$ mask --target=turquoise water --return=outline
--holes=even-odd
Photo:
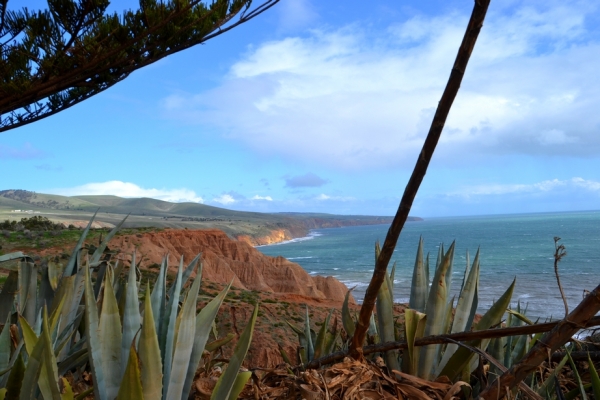
[[[440,243],[444,243],[446,250],[452,241],[456,240],[452,290],[457,292],[463,278],[467,249],[472,260],[479,246],[481,266],[480,276],[480,311],[485,310],[497,299],[516,276],[517,282],[512,300],[528,304],[528,317],[561,317],[564,313],[564,308],[557,285],[553,266],[554,236],[562,237],[561,243],[566,246],[567,255],[559,265],[561,280],[571,310],[581,301],[584,290],[591,290],[600,284],[600,211],[585,212],[529,214],[428,219],[421,222],[408,222],[403,230],[392,260],[397,262],[394,286],[396,302],[408,302],[412,272],[419,236],[423,236],[426,253],[430,251],[432,264],[436,258]],[[376,225],[313,230],[307,237],[275,245],[257,247],[261,252],[273,256],[281,255],[299,264],[311,274],[335,277],[350,287],[357,286],[353,293],[361,301],[372,274],[374,262],[374,244],[376,240],[384,241],[388,225]]]

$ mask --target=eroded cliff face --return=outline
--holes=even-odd
[[[267,292],[296,294],[315,298],[342,302],[347,290],[346,286],[333,277],[312,277],[301,266],[282,257],[270,257],[263,254],[244,241],[230,239],[224,232],[217,230],[185,230],[171,230],[133,235],[119,236],[112,239],[109,247],[121,249],[122,253],[131,253],[136,249],[138,260],[142,259],[142,265],[160,264],[164,255],[169,253],[169,266],[174,271],[182,254],[186,263],[192,260],[198,253],[202,253],[203,271],[203,278],[217,283],[227,283],[233,280],[233,286],[243,289]]]
[[[237,240],[244,242],[252,246],[259,246],[272,244],[290,240],[298,236],[293,236],[289,230],[285,229],[274,229],[267,235],[260,236],[254,237],[247,235],[241,235],[237,236]],[[302,233],[306,234],[307,231]]]

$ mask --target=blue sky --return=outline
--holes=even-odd
[[[232,209],[271,212],[285,211],[393,215],[420,149],[450,71],[472,7],[472,1],[383,1],[285,0],[256,19],[217,38],[135,72],[122,83],[66,111],[36,123],[0,134],[0,164],[3,189],[16,188],[67,195],[110,194],[126,197],[152,197],[172,201],[195,201]],[[600,5],[589,1],[493,1],[434,158],[411,212],[422,217],[600,209]],[[113,1],[114,11],[136,6],[136,2]],[[34,9],[44,4],[38,1],[22,1]]]

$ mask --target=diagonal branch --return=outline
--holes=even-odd
[[[578,331],[586,326],[589,321],[595,319],[594,317],[600,310],[600,284],[564,319],[560,321],[552,330],[544,335],[519,362],[515,363],[508,371],[504,373],[485,390],[480,394],[480,398],[484,400],[489,400],[494,399],[498,389],[507,387],[510,389],[517,385],[531,373],[544,361],[547,359],[549,353],[556,351],[575,335]]]
[[[355,332],[350,347],[350,355],[356,359],[362,359],[362,350],[378,291],[385,277],[387,268],[402,229],[406,221],[421,183],[425,175],[440,137],[451,107],[460,87],[467,65],[482,26],[489,4],[490,0],[476,0],[469,22],[448,81],[438,106],[429,131],[417,161],[403,195],[397,212],[389,229],[384,243],[374,269],[373,276],[366,291]]]
[[[462,341],[466,342],[474,340],[491,339],[511,336],[526,335],[530,335],[549,331],[556,327],[561,321],[557,321],[547,323],[521,326],[492,329],[477,331],[462,332],[444,335],[430,336],[416,339],[413,346],[423,346],[435,344],[452,343],[456,341]],[[364,355],[376,353],[380,353],[391,350],[406,349],[408,345],[407,341],[403,341],[388,342],[365,346],[363,350]],[[314,360],[305,366],[307,368],[314,369],[320,366],[330,364],[341,360],[349,354],[345,351],[339,351]],[[585,324],[585,328],[600,326],[600,315],[592,318]]]

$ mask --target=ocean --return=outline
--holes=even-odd
[[[600,211],[524,214],[467,217],[435,218],[406,223],[397,245],[388,272],[393,262],[397,263],[394,285],[394,301],[408,303],[412,274],[419,238],[423,237],[425,254],[430,253],[431,276],[441,242],[447,250],[452,241],[456,241],[452,281],[452,291],[457,294],[463,279],[467,250],[472,261],[478,248],[480,248],[480,264],[479,313],[487,310],[495,299],[499,298],[513,280],[517,280],[513,296],[513,307],[519,300],[527,309],[527,316],[533,319],[560,318],[564,315],[564,307],[557,284],[553,265],[554,237],[559,236],[568,253],[558,265],[561,281],[571,311],[581,301],[585,290],[593,290],[600,282]],[[363,226],[313,230],[305,237],[274,245],[261,246],[256,249],[270,256],[282,256],[299,264],[312,275],[334,276],[351,288],[356,299],[360,302],[372,275],[374,264],[374,245],[377,240],[383,243],[389,225]]]

